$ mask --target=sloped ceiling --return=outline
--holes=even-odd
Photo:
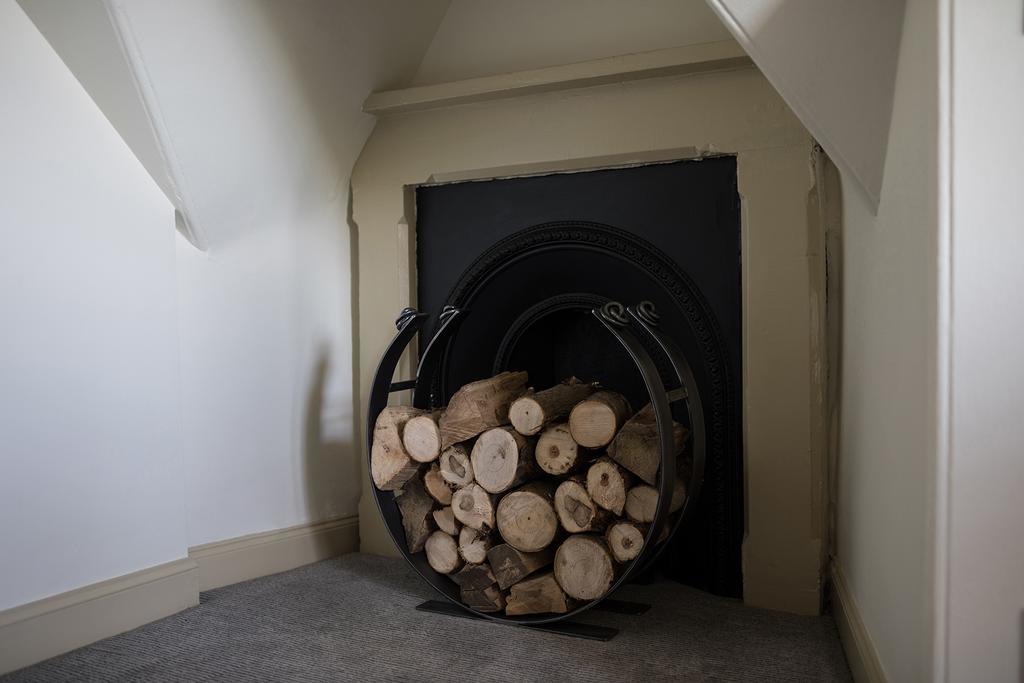
[[[257,169],[258,159],[273,159],[274,146],[298,142],[294,130],[268,136],[266,110],[268,103],[280,110],[276,120],[317,127],[342,165],[355,159],[374,120],[360,111],[362,100],[370,90],[405,86],[411,80],[447,8],[448,0],[310,0],[300,3],[253,0],[241,4],[215,0],[19,0],[20,4],[178,210],[180,230],[201,249],[225,237],[240,207],[252,206],[260,184],[249,180],[292,182],[290,177],[274,178],[267,162]],[[280,73],[270,65],[290,63],[292,74]],[[297,103],[291,115],[285,109],[289,100]],[[268,70],[254,78],[262,62]],[[243,115],[249,103],[253,117]]]
[[[880,201],[904,10],[904,0],[706,0],[711,7],[827,153],[854,177],[875,209]]]

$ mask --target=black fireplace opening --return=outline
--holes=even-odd
[[[672,578],[721,595],[741,597],[741,544],[743,535],[741,333],[740,220],[735,157],[720,157],[626,168],[418,187],[416,191],[417,308],[433,313],[450,304],[464,311],[458,331],[444,349],[434,391],[443,403],[459,386],[506,369],[527,370],[531,385],[543,389],[571,376],[599,382],[625,394],[636,410],[649,400],[642,378],[620,345],[590,312],[613,300],[629,305],[650,300],[658,311],[661,329],[680,346],[690,365],[704,405],[707,457],[703,489],[694,512],[688,516],[659,561],[659,568]],[[649,350],[667,387],[672,387],[672,367],[655,348]],[[686,424],[685,411],[675,417]]]

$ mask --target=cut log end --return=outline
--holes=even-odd
[[[439,467],[442,477],[450,484],[457,487],[464,487],[474,482],[474,475],[470,458],[469,450],[465,444],[455,444],[442,451],[439,460]]]
[[[581,446],[588,448],[600,448],[609,444],[629,416],[630,408],[628,401],[621,394],[611,391],[600,391],[575,405],[569,416],[569,426],[573,439]]]
[[[492,498],[483,488],[474,483],[456,491],[453,495],[451,508],[455,517],[460,523],[473,529],[486,532],[494,528],[495,524],[495,512]]]
[[[622,515],[626,500],[626,496],[629,486],[629,475],[615,463],[607,457],[603,457],[593,463],[588,470],[586,484],[588,493],[596,504],[618,516]]]
[[[403,433],[403,443],[407,452],[412,459],[421,462],[431,462],[439,458],[441,447],[440,433],[434,414],[424,414],[412,418],[405,425]]]
[[[565,475],[576,467],[579,460],[579,448],[572,436],[568,424],[555,424],[546,428],[538,439],[535,451],[535,458],[538,465],[544,472],[557,476]]]
[[[480,435],[473,447],[470,458],[476,482],[487,491],[493,493],[502,493],[522,483],[533,474],[533,443],[510,427],[500,427],[487,430]]]
[[[458,546],[459,552],[462,557],[467,563],[476,564],[484,562],[487,558],[487,553],[491,546],[491,540],[489,534],[467,527],[463,527],[459,533]]]
[[[449,534],[439,530],[432,533],[428,538],[425,544],[425,551],[429,565],[436,571],[445,574],[450,574],[456,571],[463,565],[455,540]]]
[[[555,555],[554,574],[558,583],[568,596],[582,600],[592,600],[603,596],[610,588],[615,576],[615,570],[611,555],[602,538],[592,535],[581,534],[571,536],[559,547]]]
[[[562,527],[569,533],[578,533],[592,531],[598,518],[598,511],[583,484],[576,480],[571,479],[562,482],[555,491],[554,506]]]
[[[451,536],[455,536],[459,535],[461,526],[455,518],[451,506],[432,511],[433,518],[438,528]]]
[[[558,520],[552,504],[553,494],[553,482],[536,482],[504,496],[499,503],[496,515],[498,531],[506,542],[522,552],[534,552],[542,550],[553,541],[558,530]]]
[[[615,523],[608,527],[605,538],[609,549],[614,559],[620,563],[624,563],[635,559],[643,549],[644,543],[644,533],[640,526],[634,523],[624,521]]]
[[[657,508],[659,495],[657,489],[648,485],[640,485],[631,488],[627,494],[624,508],[627,516],[631,521],[648,524],[653,522]]]

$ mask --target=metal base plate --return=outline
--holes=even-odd
[[[641,615],[647,612],[651,607],[649,604],[627,601],[611,599],[606,599],[591,608],[594,610],[626,615]]]
[[[602,641],[608,641],[618,634],[618,629],[575,622],[563,622],[535,625],[522,624],[521,627],[539,631],[574,637]],[[436,600],[429,600],[416,606],[416,610],[451,616],[476,620],[487,621],[485,618],[463,609],[452,603]],[[497,623],[508,623],[506,622],[493,622]]]

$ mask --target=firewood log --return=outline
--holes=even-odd
[[[569,420],[570,431],[574,440],[581,446],[588,448],[600,448],[609,444],[626,421],[631,411],[630,405],[624,396],[614,391],[603,390],[595,393],[577,404],[570,413]]]
[[[437,463],[432,463],[428,471],[424,472],[424,485],[428,494],[438,502],[441,506],[450,506],[452,502],[452,490],[450,486],[444,479],[441,474]]]
[[[489,613],[500,612],[505,608],[506,604],[505,597],[497,585],[493,585],[480,590],[473,590],[461,589],[460,594],[461,599],[464,604],[481,612]]]
[[[414,460],[421,462],[432,462],[439,457],[441,449],[440,433],[437,421],[441,414],[439,410],[412,417],[406,424],[403,433],[403,444],[408,455]]]
[[[534,481],[503,497],[498,504],[496,515],[497,529],[505,542],[524,552],[537,552],[548,546],[555,539],[559,526],[553,503],[555,481]]]
[[[547,572],[533,578],[527,579],[511,586],[511,590],[506,602],[506,615],[517,615],[552,613],[562,614],[570,610],[570,601],[555,579],[552,572]]]
[[[404,406],[391,406],[384,409],[379,415],[375,424],[371,452],[371,473],[373,481],[377,488],[384,491],[392,491],[400,488],[418,472],[420,464],[409,457],[402,441],[402,431],[407,421],[425,412],[416,408]]]
[[[454,492],[452,502],[452,508],[455,518],[464,525],[480,531],[489,531],[495,527],[495,511],[492,496],[477,484],[473,483]]]
[[[627,517],[635,522],[644,523],[651,523],[654,519],[659,497],[658,490],[652,486],[642,484],[631,488],[627,494],[624,508]],[[672,497],[669,504],[669,514],[674,513],[681,509],[686,498],[686,488],[681,479],[677,478],[674,483]]]
[[[471,452],[471,460],[474,476],[477,483],[490,493],[501,493],[522,484],[536,472],[536,464],[533,456],[534,446],[533,441],[521,435],[510,427],[496,427],[483,432],[476,441]]]
[[[439,467],[442,477],[449,483],[457,487],[462,487],[466,486],[475,480],[470,458],[470,452],[466,445],[459,443],[448,447],[441,454],[439,460]]]
[[[434,529],[432,512],[435,502],[426,492],[421,479],[417,477],[407,482],[405,486],[396,495],[396,502],[401,516],[406,539],[406,545],[409,553],[416,553],[423,550],[425,542]]]
[[[487,558],[487,553],[491,546],[491,537],[489,533],[485,533],[469,527],[463,527],[459,533],[459,553],[467,563],[476,564],[484,562]]]
[[[587,534],[576,534],[568,537],[559,547],[555,554],[554,573],[556,580],[568,596],[582,600],[592,600],[605,594],[611,586],[615,576],[615,567],[610,553],[603,539],[599,536]]]
[[[528,378],[526,372],[504,372],[496,376],[464,385],[452,397],[439,421],[442,449],[459,442],[467,440],[490,428],[509,423],[508,412],[511,402],[524,393]]]
[[[565,418],[576,404],[595,391],[595,385],[581,382],[574,376],[553,387],[542,391],[521,396],[512,403],[509,410],[509,419],[514,428],[520,433],[527,436],[538,434],[545,424]]]
[[[496,579],[489,565],[485,562],[477,564],[467,564],[459,571],[450,577],[462,588],[468,590],[481,590],[496,585]]]
[[[606,531],[605,538],[608,547],[614,559],[620,563],[624,563],[636,558],[643,549],[645,536],[644,528],[634,522],[620,521],[609,526]]]
[[[551,564],[554,557],[554,550],[549,548],[533,553],[524,553],[507,544],[499,544],[489,549],[487,553],[487,559],[501,588],[506,589],[536,571]]]
[[[450,574],[458,570],[462,565],[462,560],[459,555],[457,545],[454,539],[443,531],[439,530],[433,532],[427,539],[424,547],[428,563],[435,571],[445,574]]]
[[[596,504],[618,516],[622,515],[626,500],[626,494],[631,483],[631,478],[627,471],[620,467],[608,457],[601,457],[588,468],[586,483],[588,493]]]
[[[461,526],[455,518],[451,507],[449,506],[433,511],[432,515],[436,524],[439,529],[452,536],[459,535]]]
[[[556,513],[563,528],[570,533],[579,533],[602,529],[607,523],[609,513],[595,505],[588,493],[583,481],[577,478],[572,478],[562,482],[556,490],[553,503]]]
[[[652,485],[656,482],[657,474],[661,461],[660,435],[657,426],[653,407],[649,404],[624,424],[607,449],[607,455],[648,484]],[[684,450],[687,431],[681,424],[673,421],[672,425],[674,445],[673,452],[665,455],[674,458]]]
[[[550,424],[541,434],[536,444],[535,456],[538,466],[546,473],[557,476],[564,475],[574,470],[581,461],[580,452],[578,445],[571,435],[568,424]]]

